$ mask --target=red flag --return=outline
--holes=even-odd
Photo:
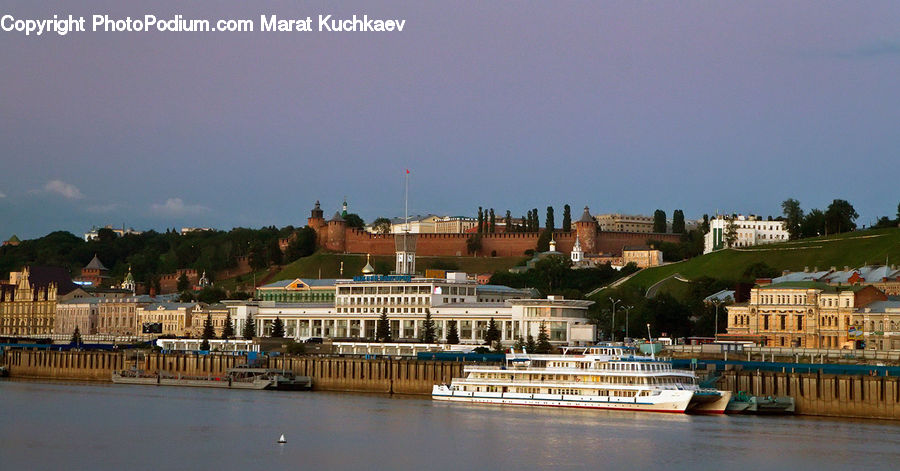
[[[410,173],[409,169],[406,169],[406,174],[410,174]]]

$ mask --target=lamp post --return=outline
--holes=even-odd
[[[629,326],[629,317],[630,309],[634,308],[632,307],[634,306],[622,306],[622,309],[625,310],[626,314],[625,336],[625,338],[629,338],[629,334],[628,330]]]
[[[615,320],[616,304],[622,301],[619,299],[615,299],[615,301],[612,297],[608,297],[612,304],[611,317],[611,328],[610,337],[612,342],[616,341],[615,340],[615,336],[614,332]]]
[[[718,299],[714,299],[712,302],[714,303],[715,307],[714,329],[714,339],[717,339],[718,331],[717,325],[718,323],[718,309],[721,302],[722,301]]]

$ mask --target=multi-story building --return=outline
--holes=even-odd
[[[833,266],[827,270],[820,270],[816,266],[812,271],[807,267],[802,271],[795,272],[785,271],[781,276],[772,279],[772,283],[777,283],[789,281],[813,281],[826,283],[833,286],[860,285],[870,285],[874,286],[889,296],[900,296],[900,269],[894,265],[865,265],[861,267],[852,269],[848,266],[844,266],[842,271]]]
[[[0,282],[0,335],[9,336],[23,336],[46,335],[52,334],[57,302],[86,294],[73,283],[64,269],[55,267],[27,266],[20,272],[11,272],[7,283]]]
[[[789,237],[785,222],[773,220],[769,221],[753,216],[746,216],[740,215],[730,218],[720,215],[710,220],[710,229],[704,237],[704,253],[708,253],[725,248],[743,247],[787,241]],[[730,224],[734,224],[735,240],[730,245],[727,241]]]
[[[654,223],[652,216],[616,214],[604,214],[596,215],[595,218],[599,226],[601,231],[614,232],[627,232],[652,233]]]
[[[164,335],[172,335],[178,337],[190,336],[192,332],[193,317],[205,306],[201,303],[157,302],[137,309],[139,323],[142,333],[154,333]]]
[[[262,301],[289,302],[333,302],[335,298],[335,279],[304,279],[299,278],[291,280],[283,280],[257,287],[255,299]]]
[[[79,281],[89,286],[98,287],[103,287],[108,277],[108,270],[95,254],[91,261],[84,267],[81,270]]]
[[[269,335],[275,319],[279,318],[284,323],[286,336],[299,339],[310,337],[326,337],[343,339],[374,340],[378,318],[383,314],[388,317],[393,339],[415,340],[422,334],[426,315],[431,314],[438,339],[446,339],[451,320],[457,323],[457,330],[462,343],[480,344],[492,317],[502,332],[502,341],[512,343],[518,337],[537,336],[542,321],[553,343],[594,340],[573,335],[573,327],[588,325],[587,310],[593,301],[569,300],[558,297],[535,299],[533,290],[493,285],[480,285],[462,273],[450,273],[444,278],[416,278],[412,276],[392,276],[370,275],[335,282],[335,300],[330,303],[286,303],[262,301],[254,318],[260,335]]]
[[[98,309],[101,299],[94,297],[89,298],[77,298],[59,302],[56,306],[56,311],[54,319],[53,333],[61,335],[72,335],[77,327],[80,335],[90,335],[98,333]]]
[[[450,234],[459,234],[464,233],[477,225],[477,219],[463,216],[444,216],[435,220],[435,233]]]
[[[236,337],[241,338],[245,327],[249,319],[254,321],[258,314],[259,304],[257,301],[224,300],[222,301],[229,313],[233,324]]]
[[[728,315],[727,337],[747,339],[752,339],[765,346],[779,347],[826,348],[840,348],[852,345],[854,340],[858,340],[851,328],[858,324],[858,316],[862,308],[876,301],[885,301],[889,298],[874,286],[858,285],[838,287],[819,282],[796,281],[758,285],[751,290],[749,302],[734,304],[726,307]]]
[[[120,336],[140,335],[141,327],[139,320],[138,310],[163,300],[144,295],[113,299],[103,299],[98,305],[98,333]]]
[[[221,337],[226,323],[229,319],[229,311],[225,304],[221,304],[217,303],[206,307],[196,312],[191,319],[191,331],[190,335],[195,338],[202,338],[204,327],[207,317],[210,318],[216,339]],[[235,330],[235,335],[239,336],[240,332]],[[232,320],[232,328],[234,324]]]
[[[640,268],[644,268],[662,265],[663,261],[663,256],[662,251],[646,246],[627,246],[623,248],[623,264],[633,263]]]
[[[121,237],[127,234],[139,235],[143,233],[141,231],[137,231],[132,228],[125,229],[124,226],[121,228],[116,228],[110,225],[107,225],[103,228],[93,227],[91,231],[83,234],[84,241],[87,242],[99,239],[99,230],[104,228],[113,231],[117,236]]]
[[[867,349],[886,350],[900,350],[900,301],[896,300],[876,301],[869,304],[853,315],[854,322],[853,333],[856,340],[861,337]]]

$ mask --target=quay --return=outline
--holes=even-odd
[[[900,376],[893,376],[892,370],[869,367],[875,374],[830,373],[811,364],[800,370],[774,367],[767,370],[732,364],[719,372],[715,366],[702,365],[717,376],[716,382],[719,389],[761,396],[789,396],[794,398],[798,415],[888,419],[900,420]],[[314,390],[368,392],[421,395],[430,395],[433,385],[452,382],[453,377],[463,377],[463,362],[407,359],[380,357],[373,358],[307,355],[299,356],[262,356],[255,361],[257,367],[290,371],[299,376],[310,376]],[[246,356],[148,353],[141,355],[123,352],[91,352],[28,350],[6,350],[0,362],[13,378],[32,378],[66,380],[111,381],[113,371],[135,367],[148,372],[166,372],[170,374],[200,376],[223,374],[229,369],[247,364]]]

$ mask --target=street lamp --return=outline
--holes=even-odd
[[[633,306],[622,306],[622,309],[625,310],[626,314],[625,336],[625,338],[629,338],[628,328],[629,326],[629,317],[630,309],[633,309]]]
[[[718,323],[718,309],[721,302],[721,300],[717,299],[715,299],[711,302],[713,302],[715,306],[714,331],[714,339],[717,339],[718,331],[717,325]]]
[[[614,342],[615,340],[614,328],[615,324],[615,320],[616,304],[622,301],[619,299],[614,300],[612,297],[609,297],[610,302],[612,303],[611,320],[611,341]]]

